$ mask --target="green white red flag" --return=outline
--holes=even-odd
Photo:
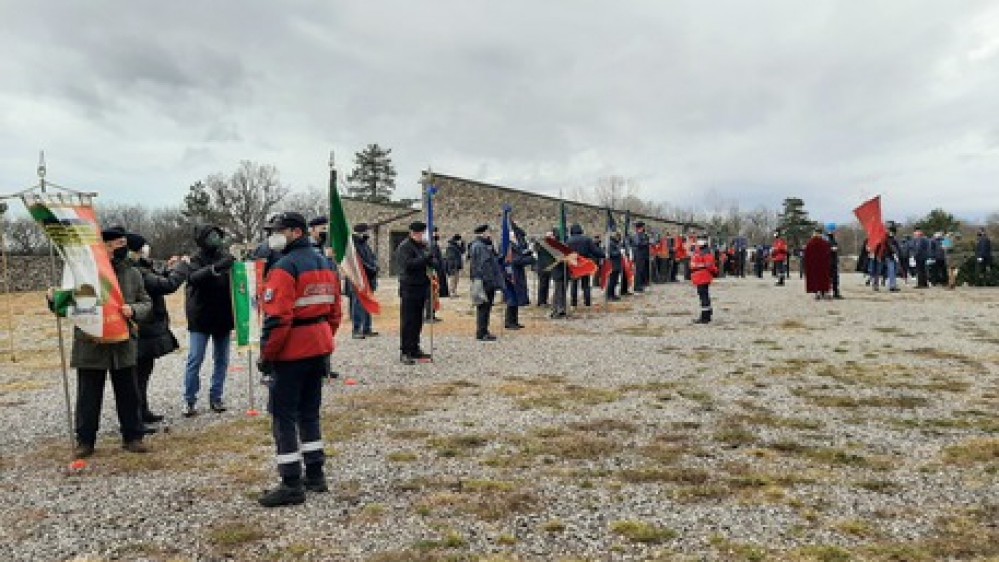
[[[365,271],[359,260],[351,234],[351,229],[344,211],[341,199],[334,183],[330,190],[330,223],[329,234],[330,242],[339,270],[351,284],[363,308],[371,314],[380,314],[380,304],[376,298],[372,287]]]
[[[128,321],[120,312],[125,302],[114,270],[101,237],[95,210],[89,198],[52,197],[42,194],[33,193],[24,195],[22,199],[32,217],[43,230],[64,262],[62,287],[54,293],[54,306],[56,313],[69,319],[84,333],[102,342],[111,343],[126,341],[130,338]]]

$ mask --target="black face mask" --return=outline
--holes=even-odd
[[[127,258],[128,252],[128,247],[120,247],[113,250],[112,255],[112,261],[116,262],[120,262]]]
[[[371,235],[365,234],[364,233],[361,237],[362,241],[366,241],[369,240],[370,236]]]
[[[317,245],[321,246],[325,246],[328,239],[328,233],[324,232],[320,232],[317,238]]]

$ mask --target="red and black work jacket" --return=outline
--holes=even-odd
[[[290,243],[283,255],[268,272],[264,290],[262,307],[265,315],[261,337],[261,353],[264,360],[281,362],[294,361],[328,355],[335,349],[335,336],[342,317],[340,282],[337,275],[330,267],[326,258],[314,251],[307,236]]]
[[[773,262],[785,262],[788,258],[788,249],[786,241],[780,238],[776,238],[772,248],[771,257]]]
[[[710,285],[717,274],[718,270],[713,253],[700,248],[696,248],[692,256],[690,263],[691,273],[691,281],[695,286]]]

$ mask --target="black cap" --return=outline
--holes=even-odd
[[[483,224],[478,226],[474,229],[474,233],[479,234],[481,234],[489,230],[489,226],[487,224]]]
[[[415,233],[422,232],[426,231],[427,226],[426,223],[419,221],[413,221],[409,226],[409,230]]]
[[[128,233],[126,235],[127,241],[127,245],[128,249],[134,252],[138,252],[147,244],[147,240],[142,236],[138,234]]]
[[[641,221],[638,221],[634,223],[634,226],[637,228],[644,228],[645,226],[645,222]]]
[[[369,226],[365,223],[358,223],[360,224],[356,224],[353,228],[354,233],[363,233],[368,231],[369,230]]]
[[[308,222],[308,227],[313,227],[327,225],[329,224],[329,219],[325,216],[320,216],[315,218],[314,218]]]
[[[459,241],[462,238],[460,234],[454,234],[451,239],[451,240],[455,241]]]
[[[307,222],[302,214],[295,212],[282,212],[274,216],[268,226],[269,229],[274,230],[278,230],[288,228],[299,228],[303,230],[307,228]]]
[[[116,225],[102,230],[101,234],[103,242],[108,242],[122,238],[126,238],[128,235],[124,227]]]

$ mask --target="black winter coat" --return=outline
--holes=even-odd
[[[424,244],[417,244],[411,237],[407,237],[396,249],[394,257],[398,271],[398,279],[400,286],[400,291],[419,290],[425,290],[431,285],[427,272],[427,268],[430,264],[431,254],[428,247]]]
[[[597,245],[591,237],[581,234],[574,234],[567,240],[567,245],[575,252],[584,257],[594,260],[602,260],[605,256],[604,252]]]
[[[179,348],[179,344],[170,328],[170,320],[164,296],[175,293],[187,279],[188,265],[182,262],[172,270],[157,270],[149,260],[141,259],[134,265],[142,275],[144,286],[152,301],[152,311],[148,318],[139,325],[138,357],[139,361],[159,358]]]
[[[204,243],[208,233],[218,228],[211,226],[204,226],[197,229],[196,240],[199,250],[190,259],[185,308],[189,331],[212,334],[227,334],[234,329],[234,321],[230,285],[230,273],[234,258],[226,252],[207,248]]]

